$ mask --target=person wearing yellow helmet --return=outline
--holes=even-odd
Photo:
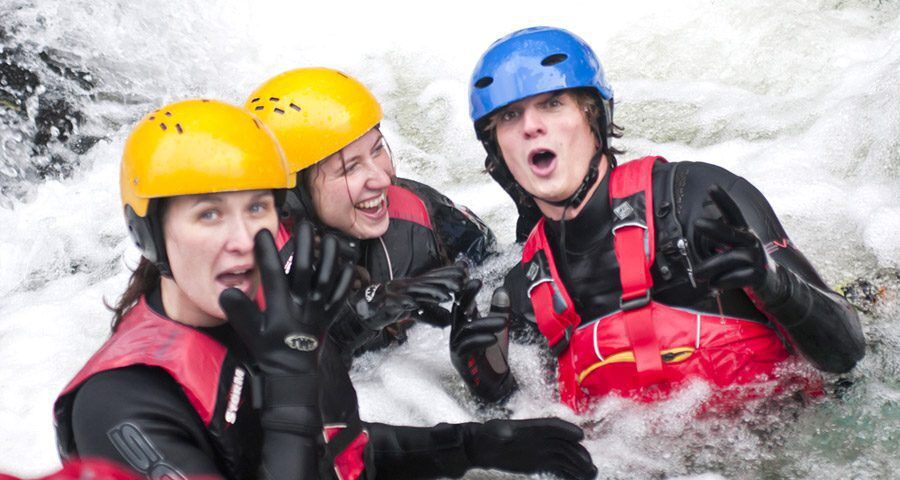
[[[278,213],[285,189],[295,185],[276,140],[262,123],[246,110],[217,101],[191,100],[167,105],[140,120],[125,143],[120,182],[126,223],[143,256],[114,310],[113,334],[62,391],[54,406],[58,445],[64,463],[78,469],[79,461],[112,460],[146,478],[266,478],[291,479],[375,477],[365,459],[372,458],[381,478],[426,478],[458,476],[473,467],[526,471],[575,472],[592,467],[588,453],[578,443],[583,434],[576,426],[554,419],[545,423],[500,421],[419,428],[378,424],[358,425],[356,398],[345,368],[326,336],[326,329],[340,307],[352,281],[353,265],[343,257],[336,237],[326,234],[315,249],[311,224],[302,221],[295,230],[288,275],[273,239],[279,227]],[[495,452],[521,449],[524,442],[554,442],[540,457],[547,462],[537,466],[513,464]],[[264,309],[252,301],[262,285]],[[428,444],[436,455],[423,457],[422,446]],[[480,445],[477,453],[467,453],[473,445]]]
[[[319,342],[349,286],[353,267],[339,260],[335,237],[324,238],[318,263],[313,258],[311,242],[300,242],[295,250],[291,292],[273,240],[279,226],[278,213],[285,189],[295,186],[279,145],[267,128],[245,109],[216,101],[190,100],[167,105],[141,119],[127,140],[122,161],[120,186],[126,223],[143,256],[114,310],[113,334],[60,394],[54,409],[60,453],[64,459],[98,457],[116,461],[149,478],[182,478],[201,475],[219,478],[309,478],[320,470],[317,438],[321,433],[321,416],[317,405]],[[250,397],[251,369],[261,405],[259,412],[254,411]],[[265,314],[251,299],[263,285]]]
[[[310,218],[320,230],[342,236],[360,249],[359,264],[369,276],[366,286],[351,294],[328,333],[327,344],[344,353],[344,364],[330,356],[323,360],[322,376],[345,375],[353,351],[382,346],[402,332],[396,321],[412,315],[445,327],[454,316],[436,304],[459,294],[465,272],[459,266],[448,266],[452,259],[478,263],[491,253],[495,242],[492,232],[477,217],[428,186],[396,177],[391,153],[380,130],[381,106],[366,86],[342,72],[326,68],[301,68],[277,75],[256,89],[244,104],[270,128],[283,146],[291,171],[297,173],[297,186],[288,192],[286,200],[286,222]],[[431,428],[397,427],[364,423],[374,454],[375,471],[386,478],[425,478],[461,476],[468,468],[491,468],[524,473],[550,472],[563,478],[578,479],[594,478],[596,471],[587,452],[579,443],[583,434],[578,426],[553,418],[524,420],[495,420],[485,423],[441,424]],[[325,395],[321,407],[326,426],[339,418],[349,425],[360,424],[354,403],[334,395]],[[502,321],[491,325],[496,331],[506,326]]]
[[[291,171],[298,173],[297,186],[288,192],[286,207],[291,217],[311,219],[323,230],[344,236],[360,247],[359,265],[364,268],[374,286],[369,291],[374,293],[367,302],[360,302],[359,309],[381,312],[391,310],[397,313],[364,322],[372,329],[340,322],[332,332],[342,337],[351,352],[383,347],[395,340],[404,341],[406,329],[412,322],[407,311],[417,309],[411,317],[441,326],[449,325],[449,311],[435,305],[451,298],[442,291],[459,291],[462,272],[449,266],[459,259],[470,265],[480,262],[493,251],[495,241],[492,231],[476,216],[427,185],[396,176],[392,155],[380,128],[383,115],[381,106],[369,89],[351,76],[330,68],[301,68],[279,74],[259,86],[245,102],[245,107],[255,113],[273,131],[284,149]],[[418,305],[399,306],[384,296],[394,293],[411,297]]]

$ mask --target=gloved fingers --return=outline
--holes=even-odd
[[[425,278],[417,277],[410,287],[417,285],[426,285],[442,289],[446,291],[455,293],[460,291],[463,285],[461,278],[445,277],[427,277]]]
[[[522,422],[524,427],[536,430],[535,434],[548,438],[553,438],[576,443],[580,441],[584,438],[584,432],[579,426],[555,417],[541,418],[522,420],[516,422]]]
[[[349,263],[345,263],[331,292],[330,298],[325,306],[326,310],[330,310],[332,306],[337,305],[345,299],[350,292],[350,288],[354,279],[355,271],[354,265]]]
[[[702,281],[705,281],[716,278],[725,273],[737,270],[743,268],[752,267],[752,260],[748,258],[747,252],[740,250],[733,250],[713,256],[699,263],[694,269],[694,277]]]
[[[698,218],[694,223],[694,228],[695,234],[701,235],[707,239],[723,247],[731,247],[750,246],[755,245],[758,241],[755,235],[748,230],[737,229],[723,222],[704,218]]]
[[[283,266],[279,257],[276,245],[269,229],[262,229],[254,237],[254,250],[257,267],[260,273],[264,295],[268,309],[282,309],[290,300],[290,293]],[[286,314],[288,312],[280,312]]]
[[[430,303],[426,303],[422,304],[419,304],[419,314],[416,316],[419,321],[440,328],[444,328],[448,326],[452,323],[451,318],[451,313],[444,308],[436,304]]]
[[[312,224],[305,220],[300,222],[295,226],[293,234],[294,245],[294,249],[291,268],[291,279],[292,277],[291,289],[294,294],[304,299],[311,288],[313,272],[313,254],[314,234]]]
[[[224,290],[219,297],[219,303],[233,329],[238,333],[241,338],[251,338],[259,335],[259,332],[263,326],[259,324],[260,311],[255,302],[251,300],[238,288],[231,287]]]
[[[337,272],[339,268],[337,260],[337,254],[338,248],[337,239],[331,234],[326,234],[322,240],[318,269],[316,273],[316,283],[313,296],[313,300],[329,299],[333,287],[337,279]]]
[[[455,301],[451,311],[452,325],[452,329],[451,336],[454,336],[467,324],[474,313],[475,307],[475,299],[482,284],[481,280],[475,279],[469,279],[465,283]]]
[[[511,302],[507,290],[502,286],[495,289],[492,295],[490,310],[491,313],[501,314],[505,314],[509,312]]]
[[[597,473],[597,469],[593,464],[589,453],[581,445],[577,445],[578,449],[566,448],[560,448],[561,446],[551,444],[547,445],[542,445],[549,457],[546,462],[547,467],[545,471],[564,478],[578,480],[592,479],[596,478]]]
[[[709,189],[708,194],[722,214],[726,222],[730,225],[737,228],[748,229],[749,227],[739,207],[733,199],[721,186],[714,184]]]
[[[464,337],[455,339],[453,349],[456,354],[460,356],[465,356],[477,352],[482,351],[496,344],[498,340],[496,336],[492,334],[477,333],[479,334],[468,335]]]
[[[461,333],[465,335],[471,334],[484,333],[496,334],[503,330],[507,325],[507,321],[505,317],[501,316],[486,316],[467,323],[461,329]]]
[[[449,291],[441,286],[430,285],[426,284],[415,284],[408,287],[404,293],[421,303],[439,303],[448,301],[452,299]]]

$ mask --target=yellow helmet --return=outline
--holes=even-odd
[[[120,176],[121,197],[130,233],[145,257],[159,266],[164,273],[168,270],[162,235],[153,200],[171,196],[245,190],[293,188],[296,177],[288,169],[283,153],[272,133],[254,116],[240,107],[213,100],[188,100],[167,105],[147,115],[138,122],[126,141],[122,160]]]
[[[269,80],[255,90],[246,102],[244,107],[258,116],[275,134],[284,150],[291,172],[298,172],[320,161],[351,143],[377,125],[383,119],[381,106],[369,90],[354,78],[336,70],[325,68],[302,68],[283,73]]]

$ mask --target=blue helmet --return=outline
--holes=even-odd
[[[595,89],[603,102],[606,115],[606,130],[611,122],[611,102],[613,98],[613,91],[605,76],[603,68],[590,46],[579,37],[563,29],[550,27],[533,27],[514,32],[495,42],[483,55],[474,70],[469,88],[471,118],[476,124],[492,112],[513,102],[535,95],[563,89],[586,87]]]

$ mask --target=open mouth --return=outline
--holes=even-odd
[[[386,194],[383,192],[382,194],[372,199],[367,200],[359,202],[354,205],[355,208],[362,211],[367,214],[374,215],[378,213],[385,206],[386,202]]]
[[[529,163],[535,173],[542,174],[549,173],[553,168],[557,156],[552,150],[546,149],[539,149],[532,151],[529,155]]]
[[[252,267],[248,268],[241,268],[229,270],[216,276],[216,280],[227,288],[234,287],[244,291],[245,293],[249,293],[249,289],[253,282],[255,272],[255,268]]]

